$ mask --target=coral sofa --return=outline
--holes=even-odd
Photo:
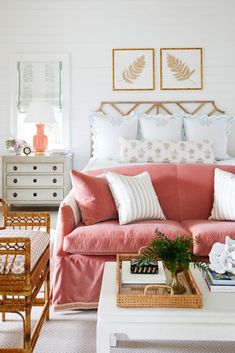
[[[110,220],[91,225],[84,225],[81,221],[80,213],[74,197],[73,189],[60,206],[58,219],[57,236],[57,242],[55,254],[54,275],[52,289],[52,300],[55,310],[62,310],[74,308],[89,308],[96,307],[98,303],[103,270],[105,261],[113,261],[117,253],[137,253],[140,247],[149,243],[154,237],[154,233],[156,228],[173,238],[179,234],[192,236],[194,240],[194,251],[204,256],[208,255],[213,243],[217,241],[223,242],[226,234],[235,239],[235,222],[229,221],[214,221],[208,220],[213,205],[214,185],[214,170],[219,165],[185,164],[147,164],[142,165],[124,166],[109,169],[125,175],[135,175],[145,171],[149,172],[155,190],[167,220],[147,220],[125,225],[119,225],[117,220]],[[218,168],[235,174],[235,166],[224,166]],[[94,170],[86,173],[95,176],[100,175],[103,170]]]

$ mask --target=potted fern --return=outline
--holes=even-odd
[[[140,266],[145,263],[150,261],[157,260],[161,259],[166,267],[170,272],[172,279],[170,284],[175,294],[182,294],[186,292],[186,288],[180,283],[178,279],[177,274],[185,270],[189,270],[189,266],[192,261],[196,267],[197,267],[201,270],[206,268],[208,265],[200,261],[200,257],[192,252],[193,242],[191,237],[187,236],[187,237],[178,235],[175,239],[168,238],[165,234],[160,232],[156,229],[156,238],[147,246],[142,249],[140,258],[138,262]]]

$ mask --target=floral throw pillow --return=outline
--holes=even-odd
[[[158,162],[165,163],[202,163],[213,164],[215,161],[213,150],[213,146],[212,141],[207,140],[201,141],[177,141],[171,140],[167,141],[159,140],[135,140],[120,138],[120,158],[121,162],[144,163],[154,163]]]

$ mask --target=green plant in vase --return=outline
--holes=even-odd
[[[162,260],[165,266],[169,271],[171,275],[172,279],[170,284],[175,294],[182,294],[186,292],[186,288],[179,282],[177,275],[181,272],[185,270],[189,270],[190,263],[193,262],[195,266],[202,270],[207,268],[207,264],[200,261],[200,257],[192,252],[193,244],[192,238],[188,236],[182,236],[178,235],[175,239],[170,239],[164,234],[156,230],[156,238],[147,246],[142,250],[141,255],[139,259],[139,266],[147,261],[158,260]]]

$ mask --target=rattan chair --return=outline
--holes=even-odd
[[[50,217],[49,213],[43,212],[24,213],[14,212],[7,212],[4,201],[0,199],[3,211],[3,225],[0,229],[0,313],[2,313],[2,321],[7,320],[6,313],[15,313],[19,314],[23,321],[23,348],[0,348],[0,352],[13,352],[18,353],[20,352],[29,353],[33,351],[41,329],[44,319],[49,320],[49,310],[50,302],[49,298],[50,280],[50,245],[48,239],[50,228]],[[45,243],[42,252],[32,268],[32,244],[34,240],[34,235],[46,242],[43,237],[47,237],[47,243]],[[34,329],[31,328],[31,311],[33,305],[38,306],[43,306],[40,316]],[[22,266],[23,262],[23,272],[17,273],[17,265]],[[41,297],[37,296],[40,292]]]

